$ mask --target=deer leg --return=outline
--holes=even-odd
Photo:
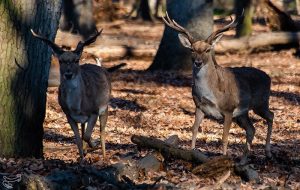
[[[241,128],[245,129],[246,133],[246,142],[243,156],[241,160],[241,163],[244,164],[247,162],[247,158],[251,150],[252,141],[253,141],[255,133],[255,129],[247,113],[247,114],[237,117],[237,123]]]
[[[266,109],[264,109],[254,110],[255,113],[265,119],[267,122],[268,129],[267,130],[267,135],[266,139],[265,152],[267,157],[270,158],[272,157],[271,151],[271,147],[270,143],[271,139],[272,129],[274,114],[275,113],[271,112],[268,108]]]
[[[68,122],[70,125],[73,131],[75,136],[76,142],[78,148],[81,161],[82,161],[84,157],[83,146],[82,141],[80,137],[79,129],[77,124],[71,117],[67,115],[67,118]]]
[[[93,114],[89,117],[87,127],[85,132],[83,136],[84,141],[88,143],[88,144],[91,148],[95,148],[96,147],[95,142],[94,144],[91,140],[91,136],[93,131],[93,129],[96,123],[98,115],[97,114]]]
[[[192,143],[191,148],[193,149],[195,148],[197,133],[198,135],[198,131],[200,124],[204,117],[204,113],[198,108],[196,107],[195,119],[192,129]],[[202,130],[200,126],[201,131],[202,133]]]
[[[227,154],[228,140],[229,131],[231,126],[232,120],[232,113],[225,113],[224,118],[224,125],[222,138],[223,146],[223,155],[226,155]]]
[[[100,116],[99,114],[100,126],[100,131],[101,145],[103,158],[105,158],[106,155],[105,140],[106,137],[105,130],[106,125],[108,116],[108,108],[106,108],[106,109]]]
[[[81,126],[81,134],[83,145],[83,147],[84,155],[88,154],[87,153],[87,146],[88,146],[87,142],[85,142],[83,138],[85,133],[85,123],[82,123]]]

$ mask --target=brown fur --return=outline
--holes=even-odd
[[[193,127],[192,148],[195,148],[196,138],[200,124],[205,115],[211,116],[220,119],[224,119],[224,126],[222,139],[223,141],[223,154],[227,153],[228,138],[230,126],[233,120],[241,127],[246,130],[246,144],[244,156],[242,161],[246,161],[247,156],[250,150],[250,146],[254,137],[255,130],[249,118],[248,113],[250,109],[267,121],[268,127],[266,142],[266,153],[269,158],[271,156],[270,145],[270,140],[271,136],[273,119],[274,115],[269,109],[269,102],[271,79],[266,73],[258,69],[247,67],[225,68],[218,65],[214,56],[213,48],[217,41],[222,37],[222,33],[235,27],[237,23],[235,19],[228,25],[212,33],[205,41],[201,40],[196,41],[187,30],[168,17],[168,13],[166,18],[163,19],[166,24],[180,33],[179,38],[183,46],[187,47],[192,51],[193,65],[193,82],[192,93],[196,108],[195,121]]]
[[[44,42],[51,47],[55,56],[59,59],[60,69],[60,82],[58,98],[59,103],[63,111],[66,115],[68,121],[75,135],[76,141],[79,151],[81,161],[83,160],[84,156],[85,141],[91,147],[95,147],[94,143],[91,140],[91,135],[98,117],[100,121],[100,129],[102,152],[104,158],[105,156],[105,129],[108,113],[108,106],[111,90],[111,84],[107,72],[104,68],[90,64],[79,65],[79,62],[84,46],[88,45],[94,42],[101,33],[102,30],[83,42],[79,42],[76,49],[73,51],[64,51],[54,43],[43,37],[38,35],[32,31],[33,35]],[[78,124],[81,123],[82,133],[81,139],[79,133]],[[87,127],[85,130],[85,123],[87,123]]]

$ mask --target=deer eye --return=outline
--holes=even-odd
[[[194,52],[193,52],[191,57],[193,62],[196,60],[197,56],[198,55]]]
[[[212,48],[210,47],[209,47],[205,50],[205,54],[206,53],[210,52]]]

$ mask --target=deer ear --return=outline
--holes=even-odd
[[[182,45],[187,48],[192,49],[192,45],[188,38],[184,35],[182,34],[178,34],[179,39]]]

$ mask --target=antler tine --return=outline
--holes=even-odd
[[[74,51],[74,52],[78,52],[83,50],[84,46],[86,46],[96,41],[97,37],[102,33],[103,29],[102,28],[99,32],[96,28],[96,33],[83,42],[80,41],[77,46],[75,50]]]
[[[33,36],[41,40],[51,47],[53,50],[53,51],[57,52],[61,52],[60,53],[64,51],[57,45],[48,39],[40,35],[39,35],[32,30],[34,29],[30,29],[31,32]]]
[[[162,18],[166,25],[174,29],[175,30],[180,31],[178,32],[182,32],[182,30],[181,30],[175,26],[171,19],[170,19],[168,14],[166,11],[166,15],[167,21],[163,16]]]
[[[172,20],[176,27],[180,28],[184,34],[186,34],[190,42],[193,42],[193,38],[191,34],[183,27],[180,25],[174,20]]]
[[[227,31],[232,29],[236,27],[238,22],[237,21],[236,17],[235,19],[231,19],[233,18],[230,16],[231,22],[227,25],[222,28],[217,30],[210,35],[206,40],[207,43],[211,44],[214,38],[220,34]]]
[[[187,36],[190,42],[193,42],[194,41],[192,36],[185,28],[178,24],[175,20],[171,19],[170,18],[167,12],[166,11],[166,15],[167,21],[163,16],[162,18],[166,25],[181,33],[182,33]]]
[[[94,42],[98,36],[102,33],[103,29],[99,29],[101,30],[99,32],[96,28],[96,32],[95,35],[94,35],[90,37],[85,41],[83,43],[88,45],[89,44]]]

